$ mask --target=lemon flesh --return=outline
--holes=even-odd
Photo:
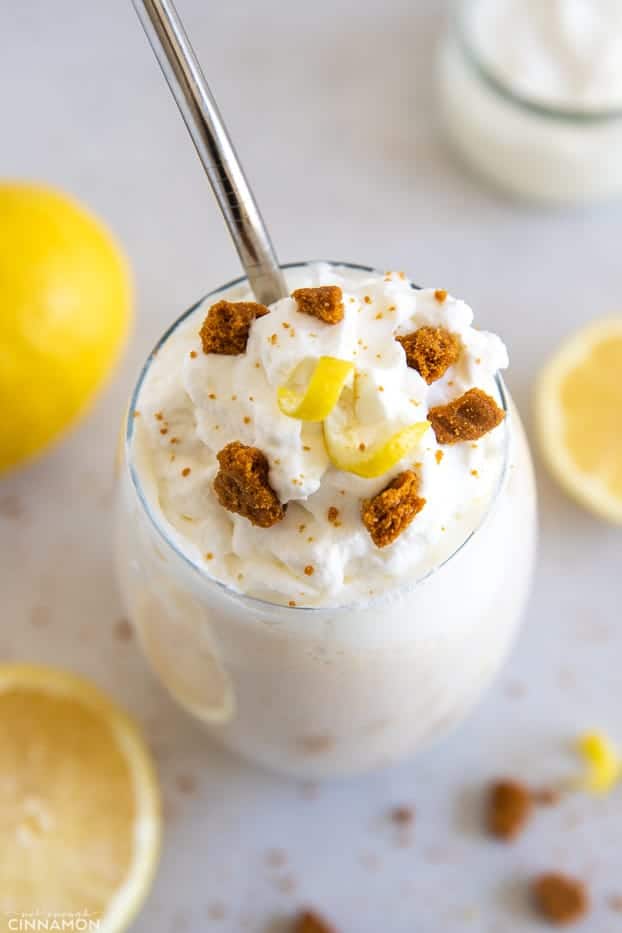
[[[577,747],[579,753],[587,763],[587,773],[582,783],[585,788],[595,794],[607,794],[622,776],[622,762],[609,739],[604,735],[595,732],[587,733],[580,737]]]
[[[51,444],[86,408],[109,373],[124,344],[131,314],[132,292],[128,264],[113,239],[99,221],[64,194],[36,185],[0,183],[0,404],[3,414],[3,428],[0,440],[0,472],[29,459]]]
[[[622,317],[614,317],[588,326],[570,338],[545,368],[539,381],[536,398],[537,425],[543,454],[552,472],[568,492],[583,505],[609,521],[622,524]]]
[[[301,394],[286,385],[279,387],[277,394],[277,402],[282,413],[292,418],[310,422],[321,422],[328,416],[337,403],[342,390],[348,378],[354,369],[354,363],[329,356],[322,356],[318,361],[314,368],[305,391]]]
[[[50,669],[17,665],[0,666],[0,751],[2,790],[0,797],[0,932],[17,928],[14,918],[38,912],[50,925],[54,915],[65,914],[90,918],[105,933],[115,933],[125,928],[147,892],[156,864],[159,845],[159,798],[154,770],[143,740],[127,716],[88,683],[72,675]]]

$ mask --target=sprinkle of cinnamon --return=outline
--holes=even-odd
[[[309,576],[313,575],[314,571],[314,569],[313,565],[306,565],[304,569],[304,574],[308,576]]]
[[[434,293],[435,299],[440,303],[444,303],[447,298],[448,292],[444,289],[436,289]]]
[[[195,350],[191,350],[189,354],[190,358],[195,359],[197,356],[198,355],[196,351]]]
[[[191,469],[190,467],[186,467],[181,470],[181,475],[182,477],[186,477],[191,474]]]
[[[437,464],[440,464],[444,456],[444,452],[440,449],[436,451],[435,456],[435,457]]]

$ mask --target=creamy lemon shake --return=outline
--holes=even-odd
[[[471,308],[440,289],[416,290],[403,274],[318,263],[286,270],[291,295],[266,308],[254,302],[245,282],[205,299],[166,335],[144,371],[130,411],[120,527],[120,566],[125,596],[150,661],[171,692],[229,746],[273,768],[303,776],[322,776],[378,766],[411,754],[421,742],[460,719],[496,671],[508,649],[528,588],[533,546],[534,498],[529,458],[516,412],[510,410],[498,374],[509,362],[500,338],[474,328]]]

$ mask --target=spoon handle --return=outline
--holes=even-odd
[[[260,303],[269,304],[289,294],[269,235],[215,102],[172,0],[131,0],[188,129],[222,212],[255,296]]]

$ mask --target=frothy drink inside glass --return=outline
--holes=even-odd
[[[255,302],[245,281],[223,288],[192,309],[165,335],[140,376],[129,414],[119,513],[119,569],[125,601],[149,661],[172,695],[228,747],[265,766],[301,777],[321,777],[367,770],[403,759],[462,719],[498,670],[511,645],[528,590],[534,548],[535,502],[531,465],[522,427],[498,374],[509,362],[500,338],[472,327],[472,309],[440,289],[415,289],[402,273],[381,273],[359,267],[313,263],[285,269],[290,295],[267,308]]]

